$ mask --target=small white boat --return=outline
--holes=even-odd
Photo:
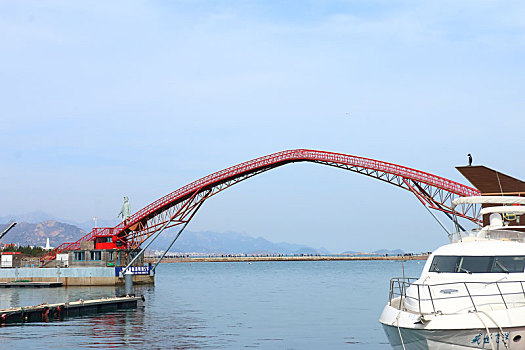
[[[490,224],[482,228],[468,232],[459,232],[449,236],[451,243],[439,248],[429,257],[419,278],[391,278],[389,300],[380,317],[380,321],[393,348],[406,350],[427,349],[431,350],[456,349],[525,349],[525,223],[516,223],[515,218],[525,214],[525,197],[484,196],[480,197],[465,197],[454,200],[454,204],[486,204],[479,214],[490,216]],[[514,218],[513,225],[508,223]]]

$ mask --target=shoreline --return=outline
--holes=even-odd
[[[251,256],[243,257],[188,257],[164,258],[161,263],[171,263],[206,262],[256,262],[279,261],[377,261],[382,260],[395,261],[418,260],[427,260],[430,255],[413,255],[409,256],[285,256],[249,257]],[[145,263],[155,263],[159,258],[149,257],[145,257]]]

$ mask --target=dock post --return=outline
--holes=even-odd
[[[127,270],[124,275],[125,279],[125,291],[126,295],[130,295],[132,294],[133,284],[133,273],[129,270]]]

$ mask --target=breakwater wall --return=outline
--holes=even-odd
[[[408,256],[252,256],[244,256],[238,257],[232,256],[224,257],[220,256],[214,257],[188,257],[164,258],[162,262],[165,263],[175,263],[198,262],[246,262],[269,261],[356,261],[379,260],[401,261],[412,260],[427,260],[429,255],[412,255]],[[157,258],[148,257],[144,258],[146,263],[150,262],[152,263],[156,262]]]

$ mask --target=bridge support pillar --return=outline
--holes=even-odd
[[[129,270],[127,271],[126,271],[124,275],[125,281],[125,293],[126,295],[130,295],[134,293],[132,293],[133,285],[133,273]]]

